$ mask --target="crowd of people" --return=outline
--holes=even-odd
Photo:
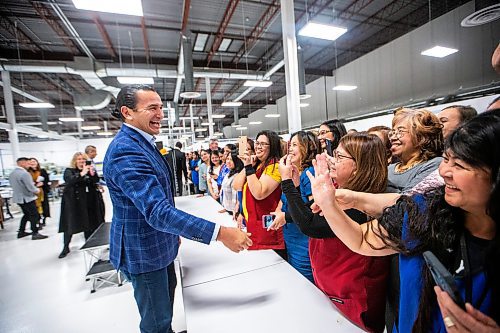
[[[496,229],[499,219],[497,210],[500,155],[497,142],[500,138],[500,110],[494,110],[498,97],[480,116],[471,106],[456,105],[445,108],[436,114],[423,109],[402,108],[395,110],[391,128],[377,125],[364,132],[347,131],[340,120],[325,121],[317,131],[299,131],[292,134],[288,143],[283,142],[276,133],[266,130],[259,132],[255,140],[247,139],[247,145],[239,148],[229,144],[220,150],[213,139],[208,149],[186,155],[192,178],[196,171],[195,193],[207,194],[222,204],[225,212],[231,214],[239,227],[248,232],[253,243],[247,250],[273,249],[300,273],[324,292],[344,315],[368,332],[437,332],[448,331],[499,332],[499,273],[493,260],[500,250]],[[428,250],[432,251],[453,275],[467,306],[461,310],[446,294],[436,287],[421,254]],[[265,221],[270,214],[273,222],[266,226]]]
[[[183,154],[180,141],[165,155],[154,142],[163,116],[161,100],[153,88],[141,84],[122,88],[113,115],[125,122],[108,149],[104,162],[104,174],[113,204],[113,221],[110,233],[110,260],[132,283],[141,318],[141,331],[171,331],[172,308],[176,279],[172,263],[177,254],[180,236],[204,243],[219,241],[232,251],[272,249],[325,294],[350,321],[369,332],[500,332],[500,272],[495,260],[500,253],[497,229],[499,214],[500,110],[496,109],[498,98],[480,116],[472,107],[456,105],[445,108],[436,114],[423,109],[400,108],[395,110],[391,127],[375,126],[366,131],[348,131],[340,120],[326,120],[317,131],[299,131],[291,135],[288,143],[272,130],[261,130],[254,139],[247,138],[220,148],[216,139],[211,140],[208,149]],[[93,160],[96,154],[95,146],[89,146],[84,152],[76,152],[64,174],[65,185],[62,199],[59,231],[63,233],[63,249],[58,258],[67,257],[72,234],[83,232],[86,239],[104,222],[104,206],[99,179]],[[46,190],[49,178],[36,159],[20,158],[11,178],[15,201],[25,213],[17,237],[27,236],[26,223],[31,221],[32,239],[47,238],[38,232],[50,216]],[[223,205],[220,214],[231,214],[236,227],[225,227],[176,209],[173,197],[181,194],[189,178],[192,184],[192,193],[209,196]],[[437,286],[421,254],[431,250],[451,273],[461,296],[467,304],[463,309]]]

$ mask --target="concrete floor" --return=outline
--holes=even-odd
[[[139,332],[140,317],[135,302],[131,284],[127,283],[120,287],[111,286],[100,289],[91,294],[91,282],[84,281],[86,272],[83,253],[77,251],[84,243],[83,234],[74,235],[71,245],[71,252],[65,259],[58,259],[58,255],[62,249],[62,234],[58,233],[60,202],[52,202],[51,207],[52,218],[47,220],[47,225],[41,233],[50,237],[48,239],[32,241],[30,236],[17,240],[17,232],[21,213],[14,214],[14,218],[4,222],[5,229],[0,231],[0,332],[6,333],[15,332],[38,332],[42,333],[69,332]],[[173,329],[178,332],[186,329],[183,306],[179,292],[179,282],[174,313]],[[107,199],[107,220],[110,215],[110,204]]]

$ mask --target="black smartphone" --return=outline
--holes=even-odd
[[[328,155],[333,157],[333,142],[331,140],[327,139],[325,139],[326,149],[326,151]]]
[[[452,275],[431,251],[425,251],[423,254],[424,259],[432,275],[435,282],[442,290],[447,292],[455,303],[461,308],[465,311],[465,304],[459,292],[458,288]]]
[[[162,141],[159,141],[155,142],[155,144],[158,150],[160,150],[164,148],[164,145]]]
[[[89,166],[93,163],[92,162],[91,160],[86,160],[85,165]]]

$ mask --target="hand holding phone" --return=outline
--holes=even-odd
[[[451,274],[431,251],[425,251],[423,254],[424,259],[432,275],[435,282],[442,290],[447,292],[454,302],[461,308],[465,310],[465,304],[456,285],[454,278]]]
[[[263,214],[262,219],[263,228],[268,229],[272,224],[275,218],[275,216],[273,215],[264,215]]]
[[[333,156],[333,142],[330,140],[329,139],[325,139],[326,149],[326,151],[329,156]]]

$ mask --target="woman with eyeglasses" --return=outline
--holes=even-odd
[[[301,231],[288,212],[288,204],[286,196],[282,193],[281,201],[273,215],[275,215],[275,220],[268,229],[271,230],[279,230],[282,226],[287,253],[288,262],[300,273],[312,282],[314,282],[309,253],[309,238]],[[308,203],[312,198],[310,183],[306,173],[307,170],[312,171],[312,161],[317,154],[320,153],[320,144],[318,138],[311,132],[299,131],[291,135],[288,153],[280,161],[280,165],[285,163],[291,166],[293,178],[296,186],[300,187],[301,198],[303,202]],[[280,166],[280,175],[282,170]]]
[[[350,193],[350,200],[339,198],[331,200],[337,193],[330,179],[327,161],[323,156],[318,156],[315,165],[315,175],[310,177],[315,202],[321,209],[333,232],[354,252],[368,256],[398,255],[400,264],[399,279],[401,283],[398,306],[399,312],[394,328],[398,332],[500,332],[500,267],[498,260],[500,253],[500,241],[498,236],[500,189],[500,111],[483,113],[460,126],[447,139],[444,157],[439,167],[439,173],[444,179],[445,185],[433,191],[410,196],[402,195],[393,206],[385,209],[379,218],[360,225],[347,216],[343,210],[346,206],[364,208],[374,200],[374,195],[362,193]],[[458,290],[458,296],[467,304],[463,309],[453,302],[449,295],[436,287],[431,274],[424,261],[423,252],[428,250],[433,252],[451,274]]]
[[[233,189],[237,192],[237,202],[235,208],[235,213],[233,217],[237,224],[240,229],[246,228],[246,221],[243,214],[243,187],[246,181],[246,172],[244,167],[239,173],[235,175],[232,185]],[[246,147],[238,147],[238,158],[243,161],[246,153],[250,156],[255,155],[254,141],[247,137]],[[255,167],[256,163],[252,161],[252,166]]]
[[[392,154],[400,159],[399,162],[389,165],[388,172],[388,192],[404,193],[410,190],[428,175],[432,172],[437,169],[442,159],[441,157],[443,145],[442,126],[436,115],[429,111],[421,109],[417,110],[405,108],[401,108],[395,112],[392,122],[392,129],[389,133]]]
[[[270,249],[274,249],[281,257],[286,258],[285,244],[282,230],[268,230],[263,225],[263,215],[267,215],[275,211],[280,200],[281,192],[280,184],[281,180],[278,168],[279,161],[281,154],[280,138],[275,132],[268,130],[263,130],[257,134],[256,140],[254,143],[255,155],[250,155],[247,151],[242,158],[245,169],[245,183],[243,187],[243,196],[242,200],[244,217],[247,223],[247,230],[250,234],[253,244],[248,250]]]
[[[303,200],[302,187],[297,188],[292,165],[282,160],[279,165],[282,176],[282,189],[287,199],[290,217],[305,235],[309,236],[309,252],[315,283],[347,318],[365,330],[372,332],[382,332],[384,328],[384,316],[387,280],[389,262],[387,258],[366,257],[349,250],[333,232],[324,217],[318,213],[313,213],[310,207],[311,203]],[[384,146],[378,137],[363,133],[356,133],[345,136],[341,139],[333,157],[328,157],[324,152],[321,156],[329,159],[329,175],[340,188],[355,189],[373,193],[380,193],[385,191],[387,183],[387,164]],[[370,219],[368,215],[358,210],[350,209],[345,212],[357,223],[365,223]],[[324,199],[335,200],[333,196]]]
[[[322,151],[326,151],[327,143],[327,139],[332,146],[332,150],[336,149],[338,145],[341,138],[347,134],[347,130],[343,124],[340,120],[335,119],[333,120],[329,120],[322,123],[319,128],[318,134],[318,138],[320,142]]]

